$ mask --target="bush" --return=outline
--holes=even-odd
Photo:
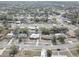
[[[79,52],[79,44],[74,48],[77,48],[76,52],[77,51],[78,54]]]
[[[18,51],[18,47],[16,45],[12,45],[10,48],[10,52],[9,55],[11,56],[15,56],[15,53],[16,55]]]
[[[22,39],[20,37],[18,41],[20,44],[22,41]]]
[[[41,28],[42,34],[45,35],[49,35],[50,34],[50,30],[47,28]]]
[[[68,30],[68,28],[66,27],[61,27],[59,28],[60,32],[66,33]]]
[[[77,38],[79,41],[79,29],[77,29],[74,31]]]
[[[28,34],[28,28],[21,28],[20,30],[19,28],[19,33],[23,33]]]
[[[54,27],[50,29],[51,33],[66,33],[68,30],[68,28],[64,27]]]
[[[50,32],[54,34],[57,33],[59,33],[59,31],[57,27],[54,27],[50,29]]]
[[[56,39],[57,40],[55,36],[54,35],[52,41],[51,39],[52,43],[52,44],[57,45]]]
[[[61,42],[63,45],[65,42],[65,37],[61,36],[58,38],[59,42]]]
[[[51,57],[52,55],[52,51],[51,50],[47,50],[47,57]]]

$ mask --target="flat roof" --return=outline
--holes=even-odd
[[[41,36],[38,34],[32,34],[31,33],[30,38],[39,38]]]

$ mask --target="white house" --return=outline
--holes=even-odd
[[[15,36],[13,34],[13,33],[14,32],[11,32],[6,35],[9,37]]]
[[[36,39],[40,38],[40,35],[38,34],[34,34],[36,33],[30,35],[30,39]]]
[[[31,30],[35,30],[36,28],[39,29],[39,27],[37,26],[29,26],[31,27],[27,27]]]

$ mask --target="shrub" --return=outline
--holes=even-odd
[[[74,31],[77,38],[79,41],[79,29],[77,29]]]
[[[21,28],[23,29],[19,29],[20,34],[21,33],[23,33],[27,34],[28,32],[28,28]]]
[[[10,53],[9,54],[10,56],[14,56],[16,53],[17,55],[18,49],[19,48],[15,45],[12,45],[10,48]]]
[[[52,55],[52,51],[51,50],[47,50],[47,57],[51,57]]]
[[[63,45],[65,42],[65,37],[61,36],[58,38],[59,42],[61,42]]]
[[[47,28],[41,28],[42,34],[45,35],[49,35],[50,34],[50,30]]]
[[[51,39],[52,43],[52,44],[56,45],[57,44],[56,40],[57,40],[55,36],[54,35],[52,41]]]
[[[55,33],[53,34],[58,33],[66,33],[68,30],[68,28],[64,27],[54,27],[50,29],[51,33]]]

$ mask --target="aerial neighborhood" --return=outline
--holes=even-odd
[[[0,1],[0,57],[60,57],[58,56],[67,57],[79,57],[79,2],[61,2],[51,1],[53,2],[45,1],[29,1],[31,2],[23,1],[16,1],[18,2],[12,1],[13,2],[9,1],[3,2]]]

